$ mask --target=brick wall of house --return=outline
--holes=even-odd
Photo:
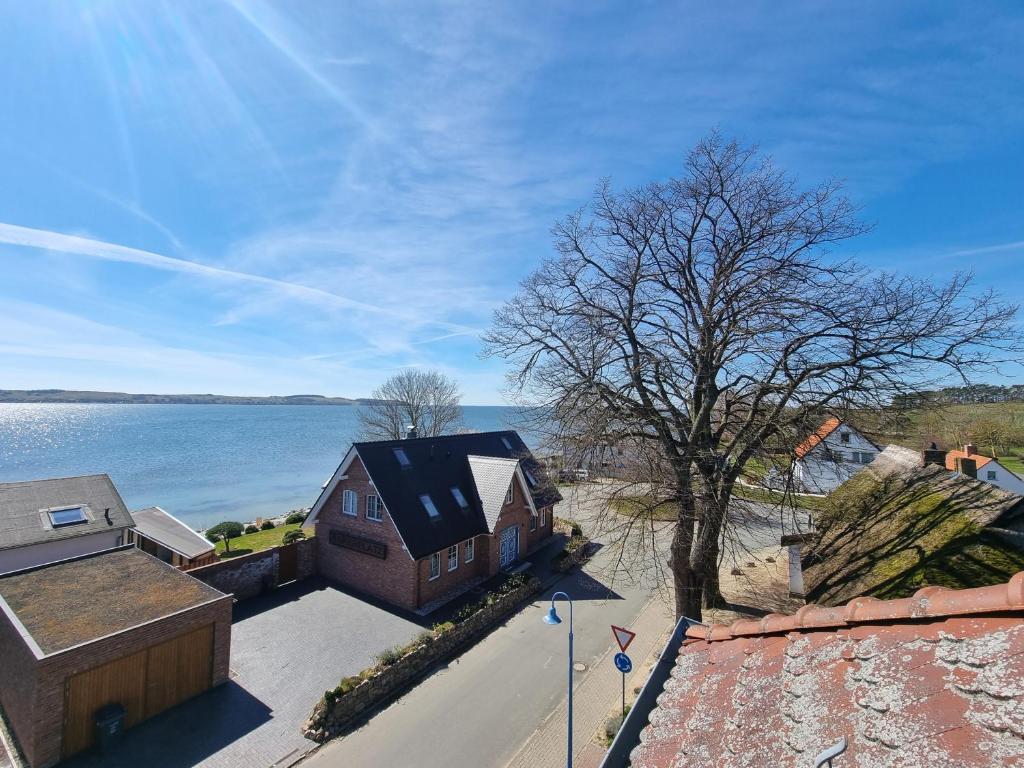
[[[382,520],[378,522],[366,519],[366,496],[377,493],[360,460],[357,456],[348,468],[346,480],[342,480],[326,500],[316,522],[317,569],[325,578],[407,609],[416,609],[416,564],[405,549],[400,536],[387,511],[382,509]],[[385,544],[387,548],[386,560],[330,543],[330,530],[336,530]],[[342,513],[342,500],[344,490],[355,490],[358,500],[357,515],[353,517]]]
[[[231,628],[232,599],[227,596],[213,602],[97,641],[48,656],[34,663],[36,679],[36,697],[31,732],[25,735],[18,733],[20,744],[33,768],[48,768],[60,760],[61,752],[65,682],[68,677],[174,638],[209,624],[214,623],[214,651],[212,675],[213,686],[225,683],[228,677]]]
[[[502,531],[514,525],[519,528],[519,555],[521,559],[527,552],[529,545],[529,528],[531,513],[522,491],[521,484],[517,482],[513,484],[513,499],[511,503],[504,506],[495,526],[494,535],[489,538],[489,562],[491,573],[497,573],[500,567],[500,538]]]
[[[528,546],[527,551],[532,551],[553,533],[553,508],[549,506],[542,509],[538,508],[538,516],[536,520],[536,530],[528,531]],[[540,525],[542,517],[544,521],[544,525]]]
[[[36,681],[36,659],[7,615],[0,610],[0,703],[23,749],[31,731],[34,717]]]
[[[466,542],[458,543],[458,567],[452,571],[448,570],[447,549],[440,552],[440,575],[434,579],[430,579],[430,557],[424,558],[418,561],[419,595],[419,606],[428,603],[459,587],[465,582],[475,578],[491,575],[489,568],[489,536],[476,536],[474,540],[474,559],[469,563],[465,563],[466,551]]]

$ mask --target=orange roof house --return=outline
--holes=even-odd
[[[637,711],[636,717],[650,717],[630,755],[632,768],[666,768],[683,765],[744,766],[813,766],[816,755],[846,737],[849,746],[835,766],[1024,766],[1024,575],[1022,571],[1005,584],[964,590],[928,587],[909,598],[889,600],[861,597],[835,609],[808,604],[791,616],[775,615],[710,627],[690,625],[682,642],[675,665],[653,711]]]
[[[842,424],[841,420],[835,417],[831,417],[824,422],[809,436],[797,446],[794,452],[797,459],[802,458],[824,440]]]

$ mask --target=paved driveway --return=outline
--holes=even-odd
[[[147,768],[185,768],[192,765],[213,768],[259,768],[289,764],[315,744],[303,738],[298,731],[318,697],[342,678],[364,669],[383,648],[407,642],[423,629],[406,618],[356,598],[314,579],[278,589],[268,595],[236,604],[232,630],[231,681],[126,732],[124,740],[113,755],[86,755],[68,763],[76,768],[143,766]]]

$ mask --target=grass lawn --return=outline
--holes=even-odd
[[[289,531],[299,529],[302,524],[297,523],[288,525],[281,525],[272,529],[244,535],[230,540],[230,551],[225,551],[224,541],[217,542],[215,546],[218,556],[222,558],[234,557],[271,548],[280,545],[285,534]]]
[[[1002,465],[1019,476],[1024,478],[1024,460],[1016,456],[1001,456],[997,459]]]

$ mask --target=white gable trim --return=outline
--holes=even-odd
[[[532,493],[522,468],[522,462],[518,461],[515,473],[520,482],[520,486],[531,510],[531,515],[535,517],[540,516],[535,505]]]
[[[305,522],[304,525],[314,525],[326,502],[342,480],[347,479],[347,471],[356,457],[358,456],[371,485],[378,488],[369,471],[355,447],[352,446],[331,478],[320,494]],[[387,513],[389,522],[396,532],[402,542],[403,548],[408,556],[413,559],[410,551],[398,526],[383,499],[378,492],[378,496],[381,505]]]

